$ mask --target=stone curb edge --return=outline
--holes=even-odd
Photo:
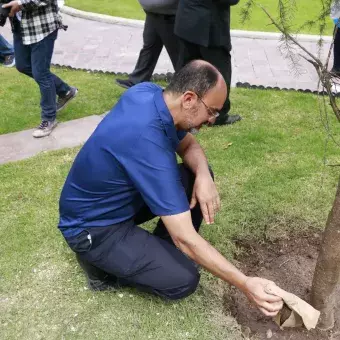
[[[260,85],[255,85],[248,82],[237,82],[230,87],[235,88],[259,89],[262,90],[274,90],[291,91],[307,93],[319,94],[323,95],[327,93],[321,89],[320,91],[307,89],[297,88],[290,88],[274,86]],[[53,62],[53,66],[82,71],[92,73],[106,74],[125,77],[128,77],[128,73],[124,72],[105,71],[101,70],[92,69],[78,68],[67,65],[55,64]],[[152,79],[154,81],[168,81],[173,77],[173,73],[169,72],[165,74],[159,74],[157,73],[153,74]],[[336,97],[340,97],[340,93],[335,95]]]
[[[306,93],[316,94],[323,95],[327,95],[327,92],[323,90],[316,90],[304,89],[298,88],[300,89],[293,88],[289,88],[274,86],[254,85],[251,84],[247,82],[237,82],[235,86],[237,88],[255,89],[266,90],[288,91],[292,91]],[[334,95],[339,98],[340,94],[340,93]]]
[[[142,28],[144,27],[144,20],[139,20],[129,19],[107,15],[88,12],[76,9],[67,6],[61,7],[61,12],[71,16],[94,21],[117,25],[133,27]],[[235,30],[231,30],[232,37],[241,38],[255,39],[268,40],[280,40],[281,34],[268,32],[251,31]],[[316,35],[298,34],[296,36],[297,40],[304,42],[317,42],[320,40],[320,36]],[[322,36],[322,39],[326,42],[331,42],[332,38],[331,36]]]
[[[81,71],[91,73],[106,74],[118,76],[123,77],[128,77],[129,74],[125,72],[106,71],[95,69],[91,69],[74,67],[70,65],[61,64],[52,62],[52,65],[55,67],[65,68],[68,69]],[[166,73],[161,73],[163,74],[155,73],[152,76],[152,80],[155,81],[168,81],[172,78],[173,74],[172,72],[168,72]]]

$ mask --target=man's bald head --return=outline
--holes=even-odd
[[[176,72],[169,85],[164,92],[164,99],[178,129],[186,130],[191,132],[199,130],[205,124],[213,124],[224,104],[227,96],[227,86],[221,74],[214,66],[207,62],[202,60],[194,60],[186,65],[180,70]]]
[[[175,73],[170,83],[165,91],[175,94],[181,95],[187,91],[191,91],[196,93],[202,99],[209,91],[217,86],[221,89],[226,91],[227,88],[224,80],[220,72],[211,64],[205,61],[201,60],[193,60],[184,66],[182,69]]]

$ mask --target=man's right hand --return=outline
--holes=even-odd
[[[20,11],[21,9],[21,3],[20,5],[19,1],[15,0],[16,1],[12,1],[6,4],[2,5],[2,8],[11,8],[9,15],[10,17],[14,17],[16,13]]]
[[[216,276],[236,287],[246,294],[250,301],[256,304],[263,313],[268,316],[275,316],[283,306],[283,302],[281,298],[273,294],[269,294],[266,288],[275,286],[274,282],[265,279],[254,277],[249,277],[245,275],[225,258],[213,247],[197,233],[192,224],[190,210],[183,213],[172,215],[161,216],[162,219],[175,245],[184,253],[189,256],[192,260],[200,265]]]
[[[245,283],[245,287],[243,291],[250,301],[256,305],[266,316],[274,317],[281,310],[283,306],[283,302],[282,298],[275,295],[269,294],[266,291],[266,287],[270,285],[276,285],[273,281],[257,277],[248,277]]]

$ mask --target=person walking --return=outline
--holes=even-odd
[[[41,124],[33,131],[33,137],[38,138],[48,136],[57,125],[56,113],[64,108],[78,93],[78,89],[70,86],[50,71],[52,55],[53,55],[55,41],[57,38],[59,29],[67,29],[62,23],[58,4],[58,0],[40,1],[42,0],[16,0],[2,6],[5,8],[10,8],[11,10],[9,15],[12,21],[13,34],[14,38],[14,48],[16,60],[16,67],[18,71],[34,79],[40,87],[41,97]],[[58,101],[55,100],[58,94]]]
[[[175,70],[178,59],[179,45],[179,41],[177,37],[174,33],[175,16],[178,4],[178,0],[138,0],[146,13],[146,18],[143,33],[143,46],[140,52],[135,68],[127,80],[121,79],[116,80],[117,84],[124,88],[128,88],[141,82],[150,81],[164,45],[165,47]]]
[[[333,66],[331,70],[332,73],[338,77],[340,77],[340,31],[339,33],[340,27],[339,29],[340,25],[339,19],[340,15],[340,3],[334,2],[333,2],[331,6],[331,10],[330,15],[335,25],[334,30],[334,41],[333,56],[334,54]]]
[[[176,69],[180,69],[191,60],[202,59],[212,64],[221,72],[228,87],[228,95],[223,107],[214,125],[219,125],[232,124],[242,119],[239,115],[229,115],[230,107],[230,98],[229,100],[232,69],[230,52],[232,47],[230,33],[230,7],[237,4],[240,0],[218,0],[214,1],[202,0],[180,0],[179,3],[175,23],[175,33],[180,39],[180,48],[178,65]]]
[[[7,67],[11,67],[15,66],[15,62],[14,49],[12,45],[0,34],[0,60],[6,68]]]

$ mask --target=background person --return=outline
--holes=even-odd
[[[339,20],[340,16],[340,3],[333,2],[331,7],[331,11],[330,15],[335,25],[334,30],[335,35],[334,40],[334,44],[333,53],[334,57],[333,66],[331,70],[331,72],[335,74],[336,76],[340,77],[340,35],[339,28],[340,24]]]
[[[16,59],[16,66],[19,72],[23,73],[31,77],[36,81],[40,88],[41,96],[41,123],[33,133],[33,137],[38,138],[48,136],[57,125],[56,112],[64,108],[66,104],[76,96],[78,91],[75,87],[71,87],[51,72],[50,70],[55,41],[58,35],[58,29],[65,28],[62,23],[57,0],[19,0],[3,5],[4,8],[11,8],[10,16],[12,19],[12,23],[14,39],[14,47]],[[58,102],[55,101],[58,94]]]
[[[191,60],[198,59],[202,59],[212,64],[221,72],[228,87],[228,93],[227,98],[214,125],[219,125],[232,124],[242,119],[239,115],[229,115],[230,107],[230,98],[229,100],[232,69],[230,52],[231,48],[230,25],[230,7],[237,4],[240,0],[215,0],[211,1],[203,0],[180,0],[176,16],[175,29],[175,33],[180,39],[180,54],[177,69],[179,69]]]
[[[177,9],[178,0],[138,0],[146,13],[146,18],[143,33],[143,47],[140,52],[135,68],[127,80],[121,79],[116,80],[117,84],[125,88],[128,88],[136,84],[147,81],[150,81],[164,45],[175,69],[178,60],[179,46],[178,38],[174,33],[175,14]]]
[[[5,67],[11,67],[15,66],[15,62],[14,49],[12,45],[0,34],[0,62],[2,62]]]

